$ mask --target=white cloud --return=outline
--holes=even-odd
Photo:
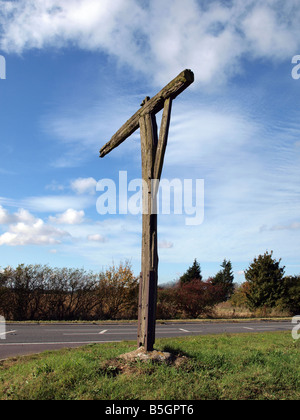
[[[43,212],[64,212],[71,208],[75,210],[81,210],[96,204],[94,199],[92,197],[84,196],[81,197],[68,195],[58,195],[56,196],[47,196],[31,197],[21,200],[22,205],[34,211]]]
[[[72,190],[76,192],[78,194],[89,194],[94,195],[96,192],[96,188],[97,182],[94,178],[90,177],[91,178],[79,178],[73,181],[72,180],[71,186]]]
[[[10,223],[11,217],[9,214],[9,212],[0,205],[0,225],[6,224]]]
[[[11,215],[0,206],[0,214],[4,215],[3,220],[5,224],[9,224],[7,231],[0,235],[0,245],[18,246],[21,245],[49,245],[61,243],[62,238],[69,236],[69,233],[55,228],[45,223],[42,219],[36,218],[27,211],[22,209]]]
[[[289,230],[291,231],[300,230],[300,223],[298,222],[293,222],[293,223],[286,225],[276,225],[270,228],[271,231],[274,231]],[[264,226],[263,228],[265,228]]]
[[[191,105],[187,108],[186,104],[177,104],[176,114],[172,117],[172,124],[170,128],[170,140],[168,144],[168,148],[166,162],[167,165],[186,166],[188,161],[188,167],[199,163],[199,157],[204,160],[210,159],[216,163],[220,159],[234,159],[258,133],[261,127],[241,110],[229,109],[226,103],[220,101],[220,107],[205,104],[197,103],[195,107],[197,109],[191,111]]]
[[[2,40],[2,49],[9,51],[15,51],[19,53],[27,49],[35,48],[39,49],[48,46],[63,47],[70,44],[78,44],[79,48],[95,51],[100,49],[129,60],[134,58],[136,50],[132,39],[135,26],[134,22],[139,22],[138,18],[140,11],[136,1],[111,0],[66,0],[21,0],[17,2],[1,1],[2,15],[1,23],[5,31],[5,35]],[[123,50],[126,43],[130,43],[131,49]],[[114,48],[112,44],[113,39]]]
[[[164,241],[160,241],[158,245],[159,248],[162,249],[169,249],[173,248],[174,244],[172,242]]]
[[[5,209],[0,205],[0,225],[4,225],[14,223],[31,223],[35,220],[34,217],[27,210],[23,209],[19,209],[17,213],[11,214]]]
[[[45,188],[46,190],[55,191],[63,191],[65,189],[64,185],[61,184],[55,181],[52,181],[48,186],[47,184]]]
[[[0,24],[3,30],[0,44],[1,50],[20,53],[29,49],[40,49],[51,46],[57,48],[73,45],[87,51],[102,51],[118,58],[120,62],[146,74],[157,84],[165,83],[178,72],[187,67],[191,68],[196,72],[197,82],[215,85],[223,81],[240,70],[242,58],[250,56],[282,61],[291,56],[300,44],[300,29],[298,24],[300,15],[299,6],[297,0],[291,0],[283,6],[281,0],[233,0],[229,3],[218,0],[210,2],[171,0],[157,0],[142,3],[137,0],[100,0],[31,0],[5,1],[1,0]]]
[[[83,210],[79,211],[77,211],[73,209],[68,209],[67,211],[54,217],[52,216],[49,217],[49,221],[52,223],[59,224],[74,225],[81,224],[84,220],[85,213]]]
[[[264,56],[268,58],[277,59],[281,60],[284,57],[291,56],[299,44],[299,31],[293,26],[295,23],[295,18],[299,19],[299,3],[296,8],[294,16],[288,16],[289,6],[285,10],[281,10],[281,17],[275,7],[271,7],[278,2],[273,1],[264,5],[258,4],[248,15],[243,22],[242,27],[254,55],[258,57]]]
[[[88,235],[87,237],[88,241],[93,242],[98,242],[102,243],[106,242],[106,238],[103,236],[99,234],[94,234],[92,235]]]

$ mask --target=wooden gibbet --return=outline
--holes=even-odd
[[[162,172],[170,125],[172,106],[172,101],[194,82],[194,73],[190,70],[185,70],[173,80],[151,99],[147,97],[143,102],[140,109],[126,122],[100,151],[100,158],[104,157],[140,128],[142,165],[143,193],[143,212],[141,273],[140,277],[138,317],[138,347],[143,346],[146,351],[152,351],[155,341],[156,308],[157,304],[158,264],[157,237],[157,191]],[[159,136],[155,115],[163,110]]]

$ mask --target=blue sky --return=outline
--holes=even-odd
[[[129,259],[136,274],[140,272],[141,215],[98,215],[96,207],[97,198],[96,183],[103,177],[118,181],[119,171],[127,171],[129,180],[141,177],[140,141],[138,132],[102,160],[98,151],[137,109],[146,95],[152,96],[184,69],[189,67],[195,74],[195,83],[174,101],[169,140],[163,173],[165,179],[205,179],[205,218],[201,226],[185,226],[184,217],[176,215],[159,215],[159,277],[161,283],[177,279],[198,258],[205,278],[217,273],[224,258],[232,260],[236,282],[244,281],[243,272],[256,255],[273,250],[275,258],[281,258],[287,274],[300,274],[300,80],[292,79],[292,58],[300,53],[300,1],[258,0],[207,1],[151,0],[147,1],[129,0],[34,0],[2,1],[0,5],[0,54],[6,59],[6,80],[0,80],[0,266],[35,263],[100,270],[111,264]]]

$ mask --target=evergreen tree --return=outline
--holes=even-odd
[[[279,302],[279,306],[290,311],[292,315],[298,315],[300,312],[300,277],[299,275],[297,276],[291,276],[285,277],[283,281],[284,283],[284,294],[282,297],[281,301]]]
[[[189,268],[184,275],[180,277],[179,281],[181,285],[189,283],[194,280],[197,280],[202,281],[201,269],[200,265],[195,258],[193,265],[190,267]]]
[[[273,307],[277,305],[284,295],[284,284],[283,279],[285,267],[280,267],[281,258],[278,262],[273,257],[273,251],[270,254],[267,251],[265,254],[255,258],[253,262],[245,272],[245,278],[249,285],[249,289],[247,294],[248,306],[252,309],[263,307]]]
[[[217,273],[215,277],[212,281],[212,284],[216,286],[217,285],[222,287],[224,295],[224,301],[226,301],[231,297],[234,292],[234,277],[232,269],[232,265],[230,260],[228,261],[225,259],[221,265],[222,269]]]

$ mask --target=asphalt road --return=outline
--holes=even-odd
[[[48,350],[55,350],[63,348],[70,348],[93,343],[115,342],[126,340],[137,340],[137,324],[121,324],[14,324],[7,324],[5,334],[0,334],[0,360],[17,356],[39,353]],[[156,327],[156,337],[158,338],[229,333],[254,333],[278,331],[291,331],[293,326],[289,321],[271,322],[255,322],[237,322],[239,323],[225,322],[167,323],[163,324],[158,323]]]

